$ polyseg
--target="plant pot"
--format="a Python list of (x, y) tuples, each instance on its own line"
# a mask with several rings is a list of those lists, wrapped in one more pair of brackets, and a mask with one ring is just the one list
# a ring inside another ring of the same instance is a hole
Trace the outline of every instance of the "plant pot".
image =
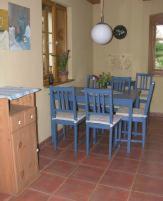
[(68, 79), (68, 71), (64, 71), (66, 72), (59, 72), (59, 80), (62, 82), (66, 82)]

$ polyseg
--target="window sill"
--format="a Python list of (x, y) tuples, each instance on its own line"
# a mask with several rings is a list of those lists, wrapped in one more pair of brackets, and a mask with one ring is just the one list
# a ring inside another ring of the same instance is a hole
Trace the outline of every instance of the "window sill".
[[(59, 82), (61, 81), (57, 82), (55, 82), (51, 85), (55, 86), (56, 86), (68, 83), (74, 81), (76, 79), (68, 79), (68, 80), (64, 82)], [(47, 80), (44, 84), (44, 87), (47, 88), (50, 86), (50, 85)]]
[(155, 70), (153, 69), (152, 71), (148, 71), (154, 76), (159, 76), (157, 77), (162, 76), (163, 76), (163, 70)]

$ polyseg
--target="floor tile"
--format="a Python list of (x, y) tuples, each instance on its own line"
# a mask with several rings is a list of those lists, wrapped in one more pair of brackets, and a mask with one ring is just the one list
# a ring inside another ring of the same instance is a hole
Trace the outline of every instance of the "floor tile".
[[(82, 140), (78, 141), (78, 149), (79, 151), (83, 151), (86, 152), (86, 146), (85, 139), (80, 139)], [(74, 149), (74, 144), (72, 143), (69, 147), (69, 148), (72, 152)], [(90, 150), (93, 146), (92, 140), (90, 144)]]
[(142, 161), (140, 164), (138, 172), (140, 174), (149, 175), (153, 177), (156, 177), (163, 178), (163, 164), (157, 163), (150, 161), (152, 162), (146, 162)]
[(55, 196), (53, 196), (47, 201), (72, 201), (69, 199), (63, 198)]
[(13, 201), (47, 201), (49, 197), (49, 196), (43, 193), (31, 190), (27, 190), (25, 191), (20, 195), (10, 200)]
[(137, 160), (133, 160), (124, 158), (117, 158), (113, 159), (113, 160), (109, 169), (116, 170), (125, 171), (123, 172), (132, 173), (136, 173), (138, 166), (139, 162)]
[(127, 148), (121, 147), (123, 148), (120, 148), (116, 155), (116, 157), (120, 157), (132, 159), (139, 160), (141, 156), (142, 150), (141, 148), (133, 148), (132, 147), (131, 152), (129, 155), (127, 152)]
[(130, 199), (128, 200), (131, 201), (163, 201), (163, 197), (160, 197), (153, 195), (146, 194), (137, 192), (133, 192), (131, 195)]
[(89, 154), (91, 155), (87, 157), (80, 162), (83, 164), (93, 166), (103, 169), (104, 169), (110, 164), (110, 160), (108, 160), (108, 156), (99, 155), (91, 154)]
[(10, 197), (10, 195), (2, 193), (0, 193), (0, 201), (6, 201), (6, 199)]
[(77, 166), (77, 165), (67, 162), (63, 161), (55, 160), (51, 165), (47, 167), (45, 171), (48, 172), (58, 175), (66, 177), (71, 173), (72, 173), (72, 172)]
[(142, 175), (137, 175), (134, 186), (134, 191), (144, 192), (147, 193), (151, 193), (161, 195), (163, 196), (163, 180), (161, 179), (154, 178)]
[(31, 186), (31, 188), (47, 193), (52, 193), (63, 183), (65, 179), (62, 177), (56, 176), (51, 174), (43, 173), (39, 178), (39, 179), (34, 182)]
[(158, 143), (148, 142), (147, 144), (146, 142), (145, 149), (151, 151), (156, 151), (163, 152), (163, 143)]
[(134, 176), (133, 174), (130, 174), (122, 172), (116, 171), (108, 170), (102, 178), (100, 182), (100, 184), (106, 185), (114, 187), (118, 187), (128, 189), (130, 189), (132, 184), (133, 184)]
[(88, 201), (88, 199), (95, 186), (95, 185), (90, 183), (78, 180), (72, 179), (68, 179), (61, 187), (57, 192), (56, 195), (64, 197), (70, 199), (78, 201)]
[(150, 161), (155, 162), (163, 163), (163, 153), (156, 151), (151, 151), (146, 150), (142, 153), (142, 157), (141, 160), (148, 162), (152, 162)]
[(75, 171), (72, 175), (71, 178), (83, 180), (90, 182), (96, 183), (100, 178), (104, 172), (104, 170), (94, 167), (80, 165)]
[(66, 149), (73, 144), (73, 139), (67, 138), (66, 139), (61, 141), (58, 146), (58, 149)]
[(109, 154), (108, 151), (109, 148), (107, 144), (99, 144), (95, 145), (96, 146), (92, 149), (92, 153), (101, 154), (108, 155)]
[(92, 196), (91, 197), (90, 201), (127, 201), (127, 199), (129, 192), (124, 190), (116, 189), (117, 188), (108, 187), (100, 185), (96, 188), (96, 189)]
[(61, 150), (57, 149), (59, 150), (53, 150), (55, 149), (51, 146), (45, 146), (41, 151), (40, 149), (40, 154), (39, 152), (40, 156), (42, 156), (47, 157), (52, 159), (56, 159), (58, 157), (61, 152)]
[(151, 132), (151, 135), (147, 138), (147, 142), (159, 143), (163, 143), (162, 132), (162, 130), (157, 132), (157, 129), (153, 129)]
[(40, 156), (39, 159), (39, 169), (41, 170), (45, 168), (46, 167), (51, 163), (52, 159), (46, 157)]
[(62, 152), (58, 158), (58, 160), (62, 160), (76, 163), (80, 163), (78, 162), (80, 161), (85, 157), (85, 153), (83, 152), (79, 152), (78, 150), (77, 157), (75, 157), (74, 152), (74, 151), (69, 150), (65, 150), (63, 153)]

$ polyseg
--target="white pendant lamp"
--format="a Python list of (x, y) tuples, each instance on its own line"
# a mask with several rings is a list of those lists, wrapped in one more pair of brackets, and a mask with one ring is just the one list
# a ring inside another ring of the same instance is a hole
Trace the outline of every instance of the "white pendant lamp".
[(103, 15), (104, 7), (104, 0), (101, 0), (101, 21), (92, 28), (91, 32), (91, 36), (94, 42), (95, 42), (101, 45), (104, 45), (110, 42), (112, 38), (112, 29), (108, 24), (104, 23), (104, 13)]

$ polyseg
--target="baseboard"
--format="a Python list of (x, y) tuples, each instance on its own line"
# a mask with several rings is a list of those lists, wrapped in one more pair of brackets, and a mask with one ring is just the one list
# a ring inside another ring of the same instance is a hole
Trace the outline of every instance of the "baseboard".
[(50, 143), (52, 140), (51, 141), (51, 136), (50, 136), (44, 140), (43, 141), (39, 143), (39, 149)]
[[(46, 138), (46, 139), (39, 143), (39, 149), (45, 146), (45, 145), (52, 144), (52, 137), (50, 136)], [(62, 132), (62, 129), (59, 129), (58, 132), (58, 134)]]
[(163, 118), (163, 113), (151, 112), (150, 115), (150, 117), (154, 117)]

